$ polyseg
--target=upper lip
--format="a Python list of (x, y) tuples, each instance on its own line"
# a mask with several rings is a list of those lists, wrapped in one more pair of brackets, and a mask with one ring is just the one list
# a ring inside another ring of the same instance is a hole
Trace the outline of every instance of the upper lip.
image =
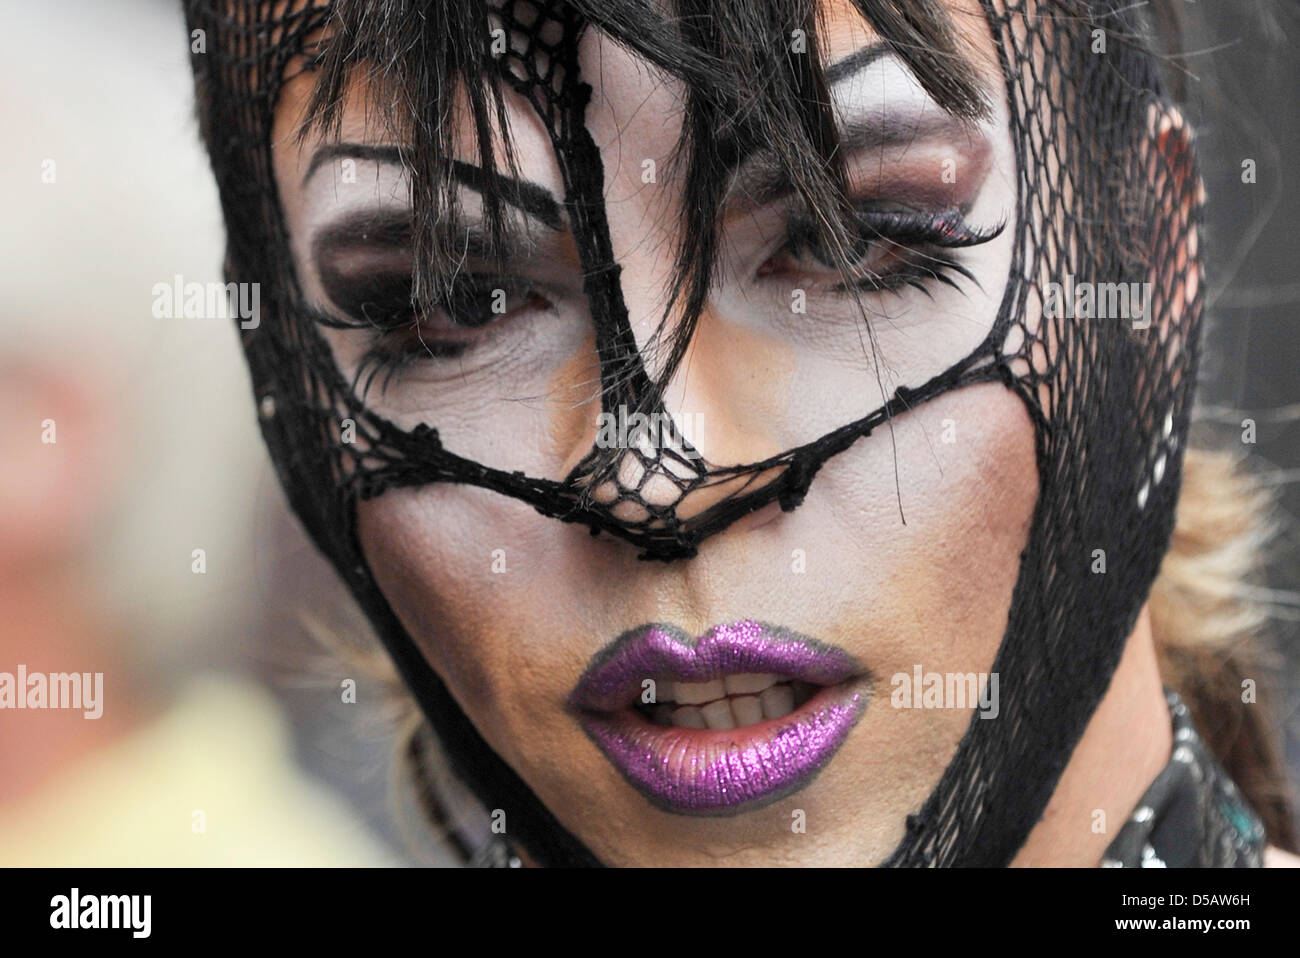
[(637, 702), (645, 679), (667, 678), (684, 682), (703, 682), (740, 673), (772, 673), (818, 685), (835, 685), (865, 673), (859, 663), (843, 650), (784, 628), (748, 620), (716, 626), (695, 639), (675, 624), (649, 623), (626, 631), (594, 655), (568, 698), (570, 708), (608, 713), (631, 707)]

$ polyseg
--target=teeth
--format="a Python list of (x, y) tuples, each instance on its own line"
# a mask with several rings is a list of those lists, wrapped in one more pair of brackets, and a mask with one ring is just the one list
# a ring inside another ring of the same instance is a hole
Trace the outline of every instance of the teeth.
[(794, 710), (794, 704), (793, 691), (789, 685), (777, 684), (763, 691), (759, 697), (763, 714), (766, 719), (775, 719), (783, 717)]
[(698, 705), (723, 698), (726, 693), (722, 679), (699, 683), (692, 683), (680, 682), (675, 684), (674, 692), (678, 703), (689, 705)]
[(758, 724), (766, 720), (783, 718), (812, 698), (820, 687), (803, 681), (782, 678), (773, 674), (747, 673), (701, 683), (691, 683), (657, 680), (656, 689), (657, 702), (644, 710), (655, 725), (694, 729), (726, 730)]
[(705, 721), (709, 729), (720, 730), (736, 728), (736, 722), (732, 712), (731, 707), (726, 699), (721, 699), (705, 705), (701, 710)]
[(671, 716), (674, 727), (701, 729), (707, 728), (707, 723), (700, 708), (689, 706), (675, 709)]
[(760, 700), (757, 696), (747, 695), (734, 698), (730, 700), (730, 706), (737, 725), (742, 726), (757, 724), (763, 720), (763, 713)]
[(723, 680), (725, 690), (728, 695), (755, 695), (777, 683), (778, 675), (769, 673), (743, 673), (745, 674), (727, 675)]

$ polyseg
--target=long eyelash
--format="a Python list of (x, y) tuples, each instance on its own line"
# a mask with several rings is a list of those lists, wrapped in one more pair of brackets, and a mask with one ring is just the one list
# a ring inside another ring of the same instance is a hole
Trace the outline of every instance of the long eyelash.
[[(972, 228), (956, 209), (930, 215), (910, 210), (883, 210), (867, 208), (857, 211), (858, 238), (865, 244), (885, 242), (907, 249), (910, 256), (903, 259), (903, 267), (882, 275), (871, 272), (851, 282), (842, 282), (831, 288), (837, 293), (849, 290), (889, 292), (909, 287), (933, 298), (932, 283), (940, 283), (960, 291), (955, 275), (981, 286), (975, 274), (955, 258), (933, 251), (966, 249), (990, 241), (1003, 232), (1006, 221), (985, 229)], [(339, 317), (309, 306), (305, 309), (313, 321), (325, 327), (340, 329), (370, 329), (381, 336), (362, 356), (350, 387), (363, 401), (380, 375), (382, 392), (410, 366), (422, 358), (420, 350), (392, 352), (381, 337), (417, 320), (406, 317), (385, 322), (371, 318)], [(821, 239), (813, 218), (797, 213), (790, 216), (784, 250), (797, 254), (808, 250), (816, 255)], [(435, 355), (426, 345), (425, 354)]]
[[(870, 244), (884, 242), (907, 249), (913, 258), (904, 259), (904, 268), (885, 274), (869, 273), (851, 282), (842, 282), (832, 288), (839, 293), (851, 288), (862, 291), (894, 291), (906, 286), (934, 296), (925, 282), (940, 282), (955, 289), (960, 289), (952, 273), (980, 286), (976, 276), (955, 258), (933, 251), (961, 249), (976, 246), (996, 238), (1005, 228), (1006, 220), (984, 229), (971, 227), (955, 208), (935, 215), (911, 210), (883, 210), (867, 207), (857, 210), (858, 237), (863, 244), (862, 256)], [(802, 213), (794, 213), (790, 218), (784, 250), (796, 254), (809, 251), (820, 259), (821, 239), (816, 222)]]
[[(304, 310), (313, 321), (328, 328), (372, 331), (376, 336), (374, 342), (360, 358), (350, 388), (363, 401), (378, 377), (382, 376), (380, 383), (381, 392), (387, 391), (391, 383), (416, 362), (427, 357), (449, 359), (460, 355), (464, 351), (455, 349), (436, 352), (420, 333), (420, 321), (414, 317), (417, 307), (412, 303), (410, 313), (395, 313), (385, 318), (372, 317), (362, 308), (363, 316), (337, 316), (307, 304)], [(387, 342), (389, 335), (404, 329), (414, 329), (424, 349), (392, 350)], [(519, 283), (502, 277), (489, 277), (493, 289), (517, 287)], [(474, 276), (463, 280), (468, 285), (474, 285)]]
[(347, 330), (375, 328), (373, 323), (361, 321), (350, 317), (336, 316), (309, 306), (305, 306), (304, 311), (313, 322), (326, 328)]
[[(393, 380), (400, 377), (410, 366), (426, 357), (439, 358), (421, 335), (420, 339), (423, 350), (414, 349), (392, 352), (382, 338), (375, 342), (361, 357), (352, 384), (352, 390), (356, 392), (357, 385), (367, 372), (366, 381), (362, 391), (356, 394), (364, 400), (378, 374), (384, 374), (380, 385), (381, 393), (387, 391)], [(383, 332), (390, 333), (406, 324), (398, 323), (387, 327)], [(444, 353), (441, 358), (452, 358), (461, 352)], [(418, 322), (411, 320), (411, 324), (418, 326)]]
[(957, 210), (949, 210), (937, 215), (919, 214), (913, 211), (896, 210), (892, 211), (860, 211), (858, 216), (860, 228), (874, 237), (889, 240), (900, 245), (919, 243), (947, 249), (963, 248), (979, 245), (995, 238), (1005, 229), (1005, 220), (989, 228), (981, 229), (970, 226)]
[[(361, 359), (351, 385), (352, 392), (364, 401), (377, 375), (383, 374), (380, 388), (381, 393), (387, 391), (392, 380), (418, 359), (418, 354), (414, 352), (403, 352), (394, 354), (383, 351), (382, 347), (377, 345), (366, 352)], [(357, 392), (357, 386), (361, 379), (367, 372), (365, 383), (361, 390)]]
[(912, 250), (922, 256), (921, 260), (904, 260), (904, 267), (883, 275), (872, 273), (851, 284), (842, 283), (832, 288), (839, 293), (851, 287), (859, 290), (889, 292), (906, 286), (916, 289), (933, 299), (933, 290), (926, 284), (938, 282), (960, 292), (961, 288), (953, 274), (967, 280), (982, 289), (978, 279), (972, 271), (954, 258), (936, 255), (929, 255)]

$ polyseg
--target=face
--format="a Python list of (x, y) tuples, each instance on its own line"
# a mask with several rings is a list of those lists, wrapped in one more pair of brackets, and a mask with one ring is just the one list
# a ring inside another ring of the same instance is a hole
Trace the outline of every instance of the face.
[[(901, 839), (905, 820), (932, 791), (972, 717), (971, 707), (904, 708), (915, 674), (988, 674), (1001, 640), (1038, 489), (1033, 428), (1021, 400), (999, 383), (954, 389), (899, 416), (823, 464), (802, 505), (788, 514), (770, 505), (705, 540), (693, 560), (643, 563), (629, 544), (541, 516), (525, 503), (485, 490), (445, 483), (390, 491), (359, 506), (360, 539), (375, 577), (404, 625), (483, 736), (571, 831), (607, 864), (865, 865), (883, 860)], [(831, 4), (824, 53), (847, 148), (851, 195), (871, 242), (862, 257), (859, 300), (812, 242), (796, 198), (764, 181), (761, 160), (741, 167), (727, 195), (717, 276), (687, 359), (670, 382), (665, 405), (704, 459), (717, 466), (751, 463), (812, 440), (879, 407), (898, 385), (918, 386), (971, 352), (992, 329), (1010, 267), (1015, 171), (999, 68), (983, 16), (974, 2), (951, 5), (995, 108), (982, 124), (958, 125), (928, 98), (895, 57), (860, 54), (878, 40), (847, 4)], [(408, 182), (356, 91), (338, 138), (295, 140), (312, 77), (290, 81), (277, 108), (274, 167), (304, 295), (328, 322), (320, 331), (371, 407), (406, 429), (427, 421), (452, 451), (494, 466), (563, 478), (600, 438), (599, 372), (577, 250), (563, 206), (564, 186), (544, 129), (526, 102), (506, 96), (523, 181), (508, 275), (477, 260), (474, 240), (464, 243), (466, 292), (418, 322), (386, 323), (383, 303), (409, 300)], [(610, 233), (633, 329), (653, 370), (679, 231), (681, 181), (673, 162), (683, 91), (593, 32), (580, 51), (582, 75), (594, 90), (587, 125), (601, 152)], [(469, 224), (481, 206), (468, 186), (461, 201)]]

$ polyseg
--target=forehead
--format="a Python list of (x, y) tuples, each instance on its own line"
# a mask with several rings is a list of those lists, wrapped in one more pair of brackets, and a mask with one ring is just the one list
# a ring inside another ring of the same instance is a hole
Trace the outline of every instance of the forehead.
[[(676, 126), (683, 91), (679, 82), (661, 73), (598, 30), (587, 31), (578, 55), (583, 78), (593, 89), (593, 109), (588, 111), (588, 120), (599, 109), (622, 116), (615, 126), (622, 126), (632, 117), (649, 113), (663, 119), (659, 126)], [(818, 44), (823, 64), (832, 64), (857, 51), (880, 43), (880, 37), (851, 0), (820, 0), (818, 15)], [(980, 0), (942, 0), (940, 6), (945, 10), (959, 41), (960, 51), (988, 81), (1000, 80), (1000, 69)], [(350, 85), (341, 129), (343, 139), (374, 140), (380, 126), (364, 107), (368, 97), (364, 71), (357, 71)], [(276, 132), (302, 121), (315, 76), (310, 73), (297, 73), (282, 86), (276, 110)], [(525, 142), (542, 133), (542, 142), (520, 146), (544, 145), (548, 141), (530, 106), (507, 91), (507, 108), (514, 136), (522, 133)], [(788, 43), (794, 51), (809, 39), (791, 30), (788, 36), (774, 36), (773, 43)], [(453, 119), (457, 127), (466, 126), (468, 110), (462, 110)], [(313, 0), (311, 6), (329, 6), (328, 0)], [(893, 86), (897, 88), (899, 76), (893, 76)], [(989, 82), (990, 88), (996, 91), (998, 83)], [(537, 127), (530, 136), (527, 126)]]
[[(593, 88), (593, 106), (619, 115), (616, 126), (622, 127), (633, 118), (645, 114), (667, 118), (665, 125), (675, 126), (684, 92), (680, 81), (655, 71), (649, 64), (602, 33), (594, 31), (586, 35), (578, 58), (583, 77)], [(859, 51), (879, 45), (883, 40), (852, 0), (820, 0), (816, 43), (824, 66), (834, 64)], [(973, 64), (996, 100), (1002, 77), (985, 14), (979, 0), (943, 0), (939, 5), (944, 11), (957, 38), (960, 55)], [(899, 96), (906, 85), (919, 86), (896, 58), (893, 63), (875, 72), (874, 83), (888, 96)], [(810, 48), (813, 40), (792, 29), (783, 35), (773, 35), (772, 44), (787, 44), (794, 54)]]
[[(645, 203), (645, 164), (653, 159), (658, 182), (672, 180), (681, 169), (670, 162), (681, 137), (684, 89), (682, 82), (654, 70), (648, 63), (598, 31), (588, 35), (578, 57), (583, 78), (594, 88), (586, 117), (586, 126), (602, 152), (610, 187), (606, 201), (639, 197)], [(897, 55), (871, 60), (869, 67), (838, 72), (838, 83), (828, 74), (832, 98), (840, 118), (895, 115), (905, 127), (942, 112)], [(1004, 80), (980, 0), (949, 0), (944, 5), (961, 52), (976, 68), (994, 104), (992, 126), (1005, 126), (1000, 91)], [(879, 47), (883, 41), (851, 0), (825, 0), (821, 7), (817, 43), (824, 68), (841, 63), (858, 52)], [(512, 110), (512, 133), (525, 147), (519, 152), (531, 174), (550, 183), (559, 181), (550, 152), (531, 149), (548, 143), (546, 129), (530, 109)], [(808, 38), (788, 34), (773, 39), (798, 51)]]
[[(578, 58), (582, 75), (593, 88), (592, 102), (588, 114), (588, 126), (600, 146), (607, 147), (619, 142), (662, 147), (666, 140), (675, 140), (680, 127), (681, 104), (685, 92), (680, 81), (657, 72), (635, 54), (598, 32), (588, 32)], [(821, 9), (820, 35), (817, 39), (824, 64), (833, 63), (861, 49), (875, 45), (880, 39), (850, 0), (825, 0)], [(812, 40), (791, 30), (788, 35), (773, 36), (772, 44), (789, 44), (794, 52), (810, 49)]]

